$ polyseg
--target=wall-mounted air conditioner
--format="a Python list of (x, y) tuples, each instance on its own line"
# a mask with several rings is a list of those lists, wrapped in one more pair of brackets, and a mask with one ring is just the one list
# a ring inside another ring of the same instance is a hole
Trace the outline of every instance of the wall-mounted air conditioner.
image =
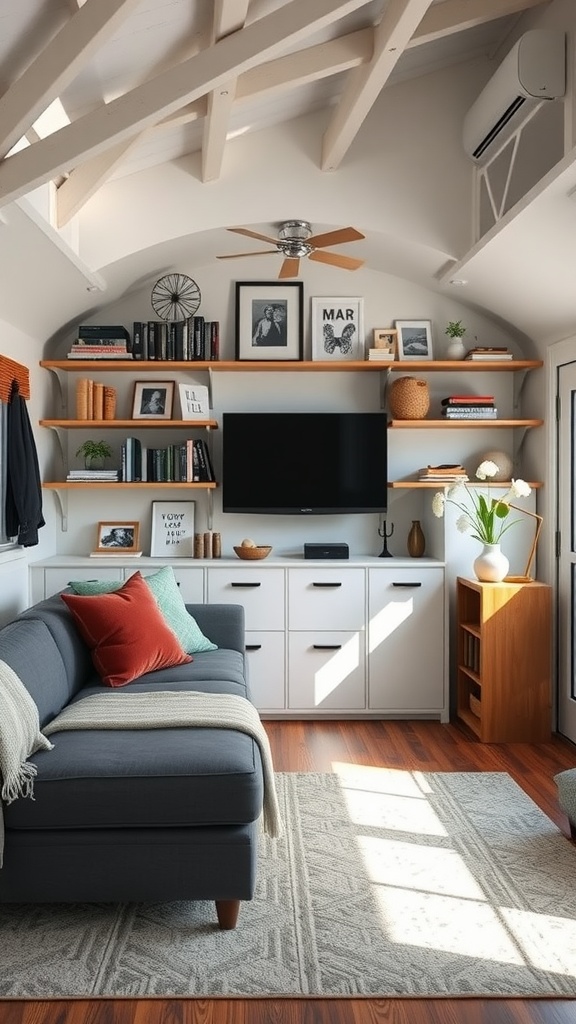
[(534, 107), (544, 100), (558, 99), (564, 95), (566, 86), (566, 40), (565, 33), (554, 30), (537, 29), (526, 32), (513, 46), (466, 115), (463, 132), (464, 147), (468, 155), (477, 163), (487, 159), (493, 150), (506, 139)]

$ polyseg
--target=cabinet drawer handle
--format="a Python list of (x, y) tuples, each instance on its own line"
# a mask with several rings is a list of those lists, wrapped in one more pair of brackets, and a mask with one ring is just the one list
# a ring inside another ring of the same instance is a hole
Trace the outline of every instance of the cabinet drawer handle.
[(261, 644), (251, 644), (245, 646), (245, 650), (248, 651), (256, 651), (261, 650), (262, 646)]
[(230, 586), (233, 588), (257, 588), (261, 586), (261, 582), (231, 582)]
[(407, 588), (418, 587), (422, 587), (422, 582), (393, 582), (392, 585), (394, 587)]
[(337, 588), (342, 586), (342, 582), (313, 582), (312, 585), (313, 587), (322, 588), (328, 588), (333, 587)]
[(313, 644), (313, 649), (318, 650), (338, 650), (342, 648), (342, 644)]

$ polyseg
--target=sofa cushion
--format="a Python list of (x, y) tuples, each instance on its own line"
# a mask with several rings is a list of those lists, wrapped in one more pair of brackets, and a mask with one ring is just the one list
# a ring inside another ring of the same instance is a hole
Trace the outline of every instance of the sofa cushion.
[(4, 627), (0, 634), (0, 659), (7, 663), (20, 678), (37, 706), (41, 727), (56, 716), (69, 701), (74, 692), (69, 685), (61, 654), (45, 622), (33, 619), (18, 619)]
[(118, 688), (149, 671), (190, 662), (192, 658), (183, 650), (174, 633), (166, 623), (150, 591), (138, 571), (118, 590), (113, 593), (89, 597), (64, 593), (60, 596), (71, 612), (81, 634), (91, 650), (94, 663), (105, 685)]
[[(155, 573), (142, 577), (151, 591), (167, 623), (176, 634), (183, 649), (190, 654), (216, 650), (216, 645), (204, 635), (193, 616), (187, 611), (185, 603), (179, 590), (172, 566), (164, 566)], [(120, 581), (71, 581), (69, 585), (77, 595), (90, 596), (115, 592), (123, 586)]]
[(247, 734), (235, 730), (206, 728), (141, 730), (93, 730), (60, 732), (50, 736), (55, 749), (36, 753), (34, 759), (38, 772), (35, 782), (34, 800), (16, 800), (4, 809), (6, 829), (58, 829), (153, 828), (241, 824), (256, 820), (262, 807), (263, 789), (260, 753), (257, 743)]

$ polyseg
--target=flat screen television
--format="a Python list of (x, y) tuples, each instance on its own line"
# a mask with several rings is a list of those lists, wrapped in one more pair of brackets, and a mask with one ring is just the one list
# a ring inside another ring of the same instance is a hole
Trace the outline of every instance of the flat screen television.
[(223, 512), (233, 513), (299, 514), (378, 513), (387, 511), (387, 417), (385, 413), (299, 413), (243, 413), (223, 413), (223, 461), (222, 476)]

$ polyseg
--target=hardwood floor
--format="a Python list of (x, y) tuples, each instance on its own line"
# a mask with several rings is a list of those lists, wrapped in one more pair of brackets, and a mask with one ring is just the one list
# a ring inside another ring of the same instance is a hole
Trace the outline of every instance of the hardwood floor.
[[(0, 1024), (576, 1024), (576, 989), (573, 999), (325, 999), (157, 999), (7, 1000), (0, 1003)], [(568, 824), (557, 804), (554, 773), (576, 765), (576, 747), (558, 737), (542, 745), (518, 744), (481, 745), (460, 726), (418, 721), (312, 722), (265, 722), (277, 771), (331, 771), (336, 762), (431, 771), (507, 771), (568, 837)]]

